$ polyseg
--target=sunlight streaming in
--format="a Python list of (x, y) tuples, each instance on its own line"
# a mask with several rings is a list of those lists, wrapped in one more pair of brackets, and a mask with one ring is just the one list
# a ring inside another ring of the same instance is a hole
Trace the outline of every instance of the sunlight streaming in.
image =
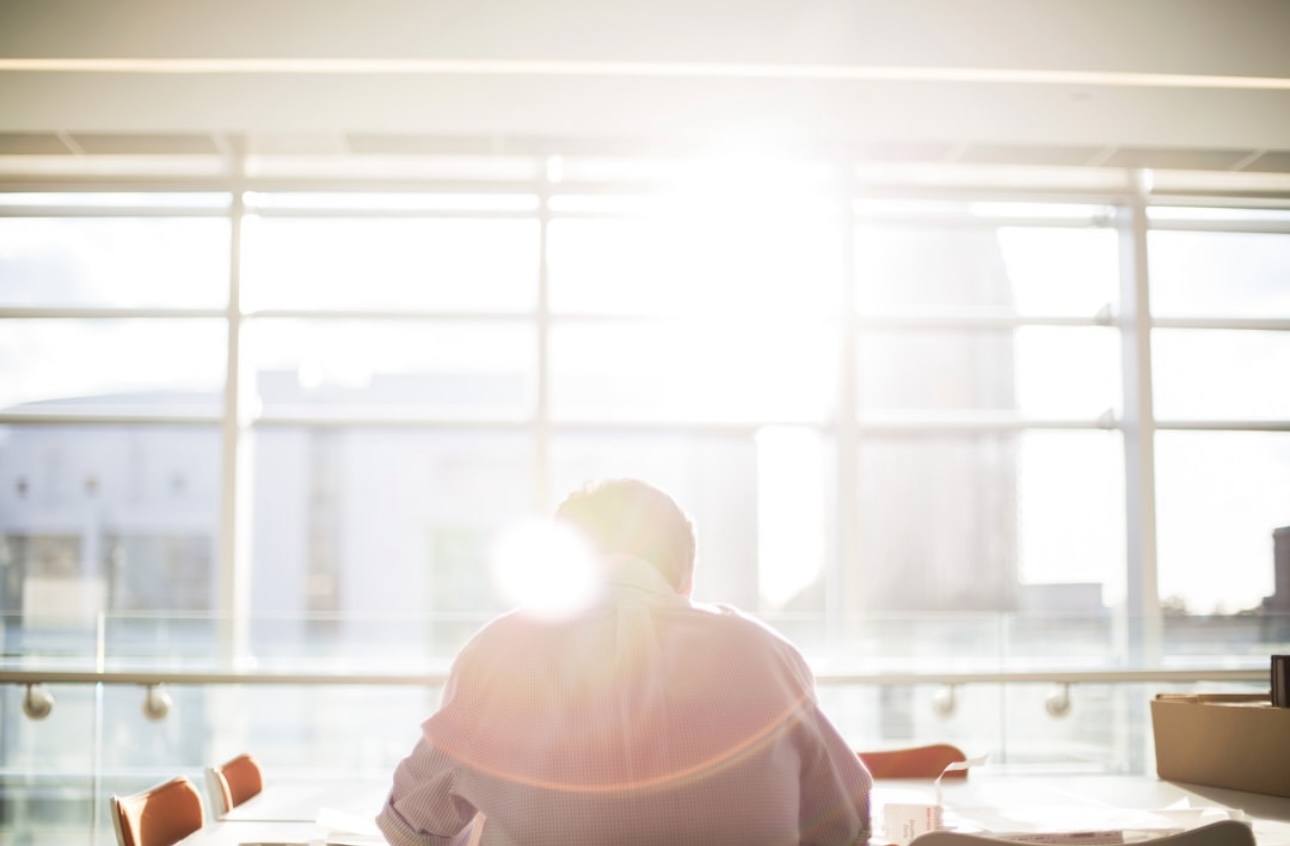
[(777, 610), (819, 578), (823, 570), (825, 529), (823, 496), (824, 474), (823, 448), (818, 433), (805, 428), (763, 427), (756, 434), (758, 473), (758, 587), (762, 603)]
[(591, 552), (575, 533), (549, 521), (535, 520), (519, 524), (505, 533), (494, 548), (491, 563), (493, 581), (504, 601), (537, 618), (552, 620), (569, 618), (584, 610), (597, 600), (601, 590), (600, 570)]

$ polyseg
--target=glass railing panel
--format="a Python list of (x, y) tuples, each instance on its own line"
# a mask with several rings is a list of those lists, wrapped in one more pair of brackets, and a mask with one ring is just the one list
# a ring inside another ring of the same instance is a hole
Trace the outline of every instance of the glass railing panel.
[(1080, 668), (1086, 669), (1105, 668), (1121, 665), (1124, 646), (1117, 639), (1117, 623), (1112, 611), (1094, 614), (1065, 614), (1057, 613), (1004, 615), (1001, 621), (1006, 659), (1004, 663), (1009, 670)]
[(1290, 612), (1259, 609), (1246, 613), (1234, 615), (1165, 615), (1163, 619), (1163, 649), (1162, 662), (1169, 666), (1244, 667), (1269, 668), (1269, 655), (1290, 653)]
[(312, 672), (358, 672), (415, 673), (429, 671), (444, 672), (456, 653), (487, 620), (485, 615), (460, 613), (417, 617), (288, 616), (258, 617), (247, 626), (247, 648), (242, 665), (268, 671), (307, 669)]
[[(99, 787), (100, 760), (97, 755), (95, 737), (98, 724), (97, 688), (93, 685), (48, 685), (34, 688), (30, 695), (26, 686), (10, 685), (0, 688), (0, 840), (6, 844), (84, 842), (85, 834), (92, 826)], [(53, 708), (42, 719), (32, 719), (24, 713), (24, 699), (43, 695), (51, 696)]]
[(339, 775), (369, 776), (391, 774), (396, 763), (411, 750), (419, 734), (419, 724), (438, 708), (441, 692), (437, 684), (419, 686), (331, 685), (307, 686), (232, 686), (209, 690), (206, 699), (208, 735), (200, 760), (208, 761), (225, 760), (243, 751), (253, 751), (268, 771)]
[(0, 636), (2, 640), (2, 661), (5, 666), (52, 668), (89, 666), (93, 661), (100, 638), (99, 624), (96, 616), (79, 614), (41, 615), (15, 611), (0, 615)]
[(104, 666), (108, 668), (169, 670), (190, 672), (215, 669), (219, 651), (220, 621), (208, 614), (110, 614), (102, 617), (102, 651)]
[[(165, 714), (145, 714), (150, 677), (48, 682), (43, 686), (56, 700), (51, 714), (37, 721), (23, 714), (26, 675), (7, 685), (0, 699), (0, 839), (20, 844), (78, 840), (91, 827), (102, 843), (112, 843), (105, 805), (111, 792), (130, 793), (181, 773), (200, 779), (203, 766), (249, 749), (281, 777), (386, 777), (415, 742), (419, 724), (439, 706), (443, 676), (455, 652), (485, 620), (476, 614), (370, 618), (335, 616), (255, 617), (238, 627), (211, 615), (112, 615), (96, 618), (5, 618), (4, 670), (176, 674), (152, 696), (164, 699)], [(1266, 692), (1267, 654), (1289, 651), (1273, 616), (1225, 619), (1166, 617), (1166, 654), (1148, 666), (1123, 648), (1128, 621), (1113, 614), (1053, 616), (980, 613), (953, 615), (871, 615), (826, 628), (818, 615), (779, 615), (766, 621), (803, 647), (816, 672), (821, 705), (856, 750), (943, 741), (989, 757), (989, 766), (1024, 771), (1151, 774), (1154, 770), (1149, 701), (1160, 692)], [(286, 676), (286, 682), (244, 681), (240, 674)], [(1197, 682), (1158, 674), (1199, 672)], [(1232, 669), (1251, 676), (1232, 681)]]
[(858, 750), (892, 748), (938, 742), (954, 743), (970, 754), (996, 754), (1003, 744), (1002, 727), (997, 718), (1000, 698), (999, 686), (986, 684), (954, 687), (932, 684), (908, 685), (840, 685), (822, 684), (818, 695), (821, 707), (852, 746)]

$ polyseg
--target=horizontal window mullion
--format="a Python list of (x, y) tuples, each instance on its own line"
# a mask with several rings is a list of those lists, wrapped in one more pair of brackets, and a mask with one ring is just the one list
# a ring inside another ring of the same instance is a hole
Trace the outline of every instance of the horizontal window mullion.
[(1001, 416), (989, 417), (973, 415), (957, 415), (951, 412), (931, 418), (902, 416), (897, 412), (887, 416), (879, 417), (859, 415), (854, 426), (862, 433), (907, 434), (934, 434), (946, 432), (984, 432), (1046, 430), (1112, 430), (1120, 428), (1120, 422), (1108, 415), (1096, 418), (1013, 418)]
[(352, 428), (437, 429), (484, 431), (512, 431), (529, 429), (534, 425), (530, 419), (466, 419), (424, 415), (336, 414), (275, 414), (260, 415), (246, 422), (252, 428), (318, 428), (329, 429)]
[(273, 308), (248, 310), (241, 313), (241, 319), (248, 321), (276, 319), (311, 320), (381, 320), (398, 321), (417, 320), (455, 322), (532, 322), (535, 318), (532, 311), (462, 312), (439, 311), (424, 309), (287, 309)]
[(1166, 317), (1154, 317), (1151, 322), (1152, 328), (1187, 329), (1220, 329), (1278, 331), (1290, 331), (1290, 317), (1280, 318)]
[(1190, 419), (1158, 419), (1154, 423), (1156, 430), (1198, 431), (1239, 431), (1290, 432), (1290, 420), (1280, 420)]
[(1201, 220), (1152, 220), (1148, 227), (1148, 231), (1171, 231), (1208, 232), (1230, 234), (1281, 234), (1290, 235), (1290, 220), (1282, 221), (1233, 220), (1229, 221), (1199, 219)]
[(21, 206), (0, 204), (0, 218), (220, 218), (226, 218), (231, 214), (228, 208), (143, 207), (79, 206), (47, 206), (43, 205)]
[(110, 413), (82, 411), (59, 412), (45, 410), (19, 411), (11, 410), (0, 411), (0, 426), (100, 425), (149, 426), (218, 426), (223, 419), (222, 413), (190, 413), (134, 412)]
[(1009, 313), (975, 315), (946, 313), (938, 314), (893, 314), (866, 314), (853, 317), (852, 322), (857, 329), (942, 329), (951, 328), (974, 329), (1005, 329), (1029, 326), (1105, 327), (1114, 325), (1114, 318), (1108, 314), (1081, 316), (1008, 314)]
[(1079, 217), (1068, 218), (1052, 217), (1009, 217), (942, 214), (909, 214), (853, 213), (852, 217), (857, 225), (875, 227), (950, 229), (957, 228), (994, 229), (1011, 227), (1068, 229), (1107, 228), (1111, 226), (1110, 219)]
[(484, 219), (528, 220), (537, 218), (538, 210), (440, 209), (330, 208), (248, 208), (244, 214), (263, 218), (316, 219)]
[(35, 307), (17, 306), (13, 307), (0, 307), (0, 319), (210, 319), (227, 317), (227, 310), (222, 308), (112, 307)]

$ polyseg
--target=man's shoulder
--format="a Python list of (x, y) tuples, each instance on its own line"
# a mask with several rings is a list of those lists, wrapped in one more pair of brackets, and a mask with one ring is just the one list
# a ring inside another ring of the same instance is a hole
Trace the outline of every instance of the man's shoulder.
[[(505, 613), (487, 622), (469, 638), (457, 654), (454, 664), (461, 670), (470, 665), (513, 664), (523, 656), (542, 657), (566, 653), (575, 644), (604, 634), (598, 626), (613, 622), (612, 606), (589, 611), (565, 621), (536, 620), (520, 611)], [(792, 665), (801, 673), (806, 661), (795, 645), (766, 622), (735, 606), (717, 603), (686, 602), (681, 604), (653, 606), (663, 619), (671, 618), (672, 624), (658, 620), (663, 625), (658, 631), (667, 641), (677, 637), (686, 642), (704, 642), (710, 651), (742, 654), (749, 658), (759, 654), (764, 660), (773, 656)]]
[(692, 603), (690, 607), (710, 626), (732, 637), (740, 638), (747, 641), (763, 643), (767, 649), (771, 649), (795, 656), (799, 656), (798, 648), (780, 632), (762, 620), (734, 606), (717, 603)]
[(558, 623), (537, 619), (520, 609), (513, 609), (492, 618), (479, 627), (468, 639), (462, 647), (459, 654), (485, 650), (511, 642), (530, 642), (543, 632), (559, 625)]

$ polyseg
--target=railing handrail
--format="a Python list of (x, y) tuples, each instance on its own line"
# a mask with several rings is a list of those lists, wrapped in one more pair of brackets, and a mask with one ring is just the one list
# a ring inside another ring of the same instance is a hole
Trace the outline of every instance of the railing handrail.
[[(431, 686), (443, 684), (447, 678), (446, 670), (433, 670), (419, 673), (279, 672), (260, 670), (206, 671), (131, 670), (16, 669), (0, 669), (0, 684), (34, 685), (39, 684), (233, 685), (276, 685), (299, 686), (344, 685), (377, 686)], [(820, 670), (815, 673), (819, 685), (869, 685), (886, 686), (1032, 683), (1081, 684), (1087, 683), (1118, 684), (1145, 682), (1270, 682), (1268, 669), (1205, 668), (1161, 669), (1066, 669), (972, 672), (860, 672)]]

